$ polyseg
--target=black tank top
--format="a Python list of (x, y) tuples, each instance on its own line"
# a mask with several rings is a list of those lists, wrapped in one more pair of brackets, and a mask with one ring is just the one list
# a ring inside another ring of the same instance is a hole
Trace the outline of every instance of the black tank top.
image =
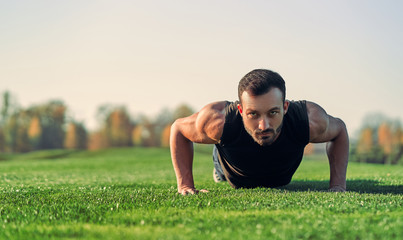
[(242, 118), (237, 108), (238, 102), (228, 102), (225, 109), (225, 122), (222, 136), (219, 143), (216, 146), (218, 150), (219, 160), (226, 178), (232, 187), (237, 188), (272, 187), (282, 186), (288, 184), (301, 162), (303, 155), (304, 148), (309, 143), (309, 123), (306, 106), (306, 101), (291, 101), (287, 112), (283, 120), (283, 126), (279, 136), (273, 144), (263, 147), (256, 143), (250, 135), (246, 131), (243, 124)]

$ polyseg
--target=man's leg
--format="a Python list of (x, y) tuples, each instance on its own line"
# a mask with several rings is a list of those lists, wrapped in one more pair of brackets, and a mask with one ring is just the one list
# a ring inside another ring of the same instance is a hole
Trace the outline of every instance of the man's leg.
[(213, 159), (214, 167), (213, 174), (213, 178), (215, 182), (219, 182), (226, 181), (221, 165), (218, 158), (218, 150), (214, 144), (213, 151)]

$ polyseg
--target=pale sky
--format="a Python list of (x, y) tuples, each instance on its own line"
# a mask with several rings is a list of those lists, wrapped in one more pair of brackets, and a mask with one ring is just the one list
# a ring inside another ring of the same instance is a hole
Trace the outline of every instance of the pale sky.
[(188, 103), (196, 110), (213, 101), (237, 99), (237, 84), (246, 73), (257, 68), (266, 68), (276, 71), (285, 78), (287, 89), (287, 99), (294, 100), (306, 99), (318, 103), (330, 114), (345, 120), (351, 135), (359, 128), (365, 115), (372, 112), (381, 112), (392, 118), (403, 118), (403, 80), (401, 73), (403, 66), (403, 1), (340, 0), (336, 1), (272, 1), (268, 0), (194, 1), (185, 0), (157, 1), (121, 1), (82, 0), (56, 1), (52, 0), (20, 1), (0, 0), (0, 92), (7, 90), (14, 94), (22, 107), (44, 103), (52, 99), (62, 99), (69, 108), (69, 114), (86, 125), (91, 130), (97, 127), (95, 116), (98, 106), (107, 103), (125, 105), (132, 115), (143, 113), (151, 117), (166, 107), (173, 109), (181, 103)]

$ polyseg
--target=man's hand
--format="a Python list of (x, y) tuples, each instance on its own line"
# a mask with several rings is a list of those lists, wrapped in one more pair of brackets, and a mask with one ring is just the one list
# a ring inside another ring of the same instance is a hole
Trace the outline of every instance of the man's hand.
[(182, 195), (193, 194), (200, 192), (209, 192), (206, 190), (196, 190), (194, 186), (194, 182), (192, 170), (193, 166), (193, 157), (194, 153), (193, 148), (193, 143), (216, 144), (221, 137), (225, 120), (224, 109), (226, 105), (226, 102), (217, 102), (205, 106), (201, 111), (188, 117), (178, 119), (171, 125), (170, 142), (171, 157), (177, 180), (178, 192)]
[(311, 102), (307, 102), (307, 106), (310, 130), (310, 143), (316, 143), (327, 142), (326, 148), (330, 169), (330, 178), (329, 191), (336, 192), (346, 192), (346, 176), (349, 154), (349, 139), (346, 126), (342, 120), (328, 115), (323, 108), (316, 104)]
[(346, 190), (344, 187), (337, 185), (335, 186), (330, 187), (328, 191), (331, 192), (345, 192)]
[(182, 187), (184, 188), (178, 189), (178, 193), (183, 194), (181, 195), (185, 195), (192, 194), (190, 195), (196, 194), (200, 193), (198, 192), (205, 193), (209, 192), (209, 191), (204, 189), (198, 190), (194, 188), (186, 187)]

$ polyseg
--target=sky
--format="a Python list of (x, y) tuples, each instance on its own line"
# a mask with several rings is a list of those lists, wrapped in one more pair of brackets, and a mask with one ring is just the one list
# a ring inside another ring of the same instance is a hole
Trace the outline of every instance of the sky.
[(218, 0), (192, 1), (186, 0), (156, 1), (91, 0), (81, 1), (26, 0), (12, 1), (0, 0), (0, 92), (10, 91), (22, 108), (56, 99), (61, 100), (69, 107), (69, 116), (84, 123), (90, 131), (98, 128), (96, 114), (98, 107), (104, 104), (124, 105), (132, 116), (143, 114), (151, 117), (157, 115), (164, 108), (173, 109), (183, 103), (187, 103), (197, 111), (209, 102), (237, 99), (237, 86), (240, 79), (251, 70), (259, 68), (270, 69), (279, 73), (286, 80), (287, 100), (308, 100), (318, 103), (331, 115), (343, 119), (351, 135), (356, 133), (367, 114), (377, 112), (385, 114), (391, 118), (403, 120), (403, 84), (401, 72), (403, 68), (403, 1), (348, 0), (330, 1), (310, 0), (304, 1), (240, 0), (222, 1)]

